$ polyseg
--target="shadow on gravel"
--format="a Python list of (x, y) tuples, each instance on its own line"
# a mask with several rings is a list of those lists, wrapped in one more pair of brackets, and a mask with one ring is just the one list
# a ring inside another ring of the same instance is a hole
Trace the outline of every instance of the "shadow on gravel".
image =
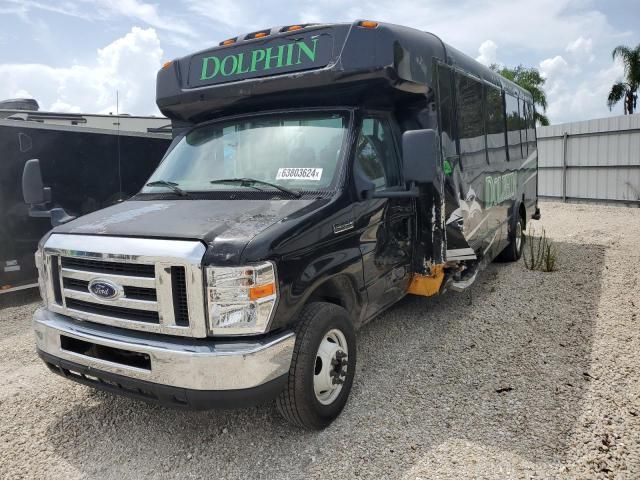
[(581, 410), (581, 401), (590, 381), (597, 381), (589, 375), (593, 328), (597, 315), (605, 250), (602, 246), (558, 243), (560, 270), (554, 273), (528, 272), (521, 263), (490, 265), (470, 291), (432, 299), (409, 297), (359, 332), (359, 366), (351, 399), (341, 417), (323, 433), (302, 432), (282, 422), (273, 405), (238, 411), (185, 412), (170, 410), (89, 390), (81, 403), (68, 404), (65, 415), (48, 428), (49, 441), (59, 455), (88, 477), (134, 478), (143, 476), (248, 478), (311, 477), (336, 472), (339, 479), (356, 475), (402, 477), (438, 445), (458, 439), (494, 451), (505, 451), (532, 462), (562, 462)]
[(38, 288), (32, 288), (23, 290), (10, 293), (0, 294), (0, 309), (24, 305), (31, 303), (36, 302), (40, 300), (40, 296)]

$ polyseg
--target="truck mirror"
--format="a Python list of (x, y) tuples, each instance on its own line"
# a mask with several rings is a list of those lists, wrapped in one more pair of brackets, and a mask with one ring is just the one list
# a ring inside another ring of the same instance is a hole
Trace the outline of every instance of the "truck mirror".
[(76, 218), (71, 216), (62, 208), (56, 208), (48, 209), (46, 204), (51, 201), (51, 189), (43, 185), (40, 163), (38, 159), (31, 159), (26, 162), (23, 170), (22, 183), (23, 196), (24, 202), (30, 206), (29, 212), (29, 216), (37, 218), (50, 218), (52, 226), (60, 225)]
[(421, 130), (413, 130), (404, 132), (402, 136), (403, 158), (403, 168), (404, 178), (407, 183), (433, 183), (436, 179), (438, 171), (437, 167), (439, 155), (438, 140), (437, 131), (430, 129), (425, 129)]
[(43, 204), (51, 200), (50, 189), (44, 187), (42, 179), (40, 164), (38, 159), (32, 159), (25, 162), (22, 178), (22, 187), (24, 202), (30, 205), (38, 205)]

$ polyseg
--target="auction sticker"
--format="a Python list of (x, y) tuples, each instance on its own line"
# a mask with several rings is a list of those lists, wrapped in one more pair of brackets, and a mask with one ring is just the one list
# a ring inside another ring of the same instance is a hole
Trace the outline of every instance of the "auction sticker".
[(276, 176), (276, 180), (304, 180), (319, 181), (321, 178), (323, 170), (322, 168), (279, 168)]

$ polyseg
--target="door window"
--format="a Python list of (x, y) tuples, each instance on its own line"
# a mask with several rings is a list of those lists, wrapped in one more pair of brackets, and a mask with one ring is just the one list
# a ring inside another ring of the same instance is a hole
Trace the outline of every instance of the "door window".
[(399, 164), (391, 130), (387, 121), (372, 117), (363, 119), (362, 126), (357, 143), (356, 160), (364, 173), (371, 179), (375, 186), (375, 190), (383, 190), (390, 187), (398, 186), (400, 182)]

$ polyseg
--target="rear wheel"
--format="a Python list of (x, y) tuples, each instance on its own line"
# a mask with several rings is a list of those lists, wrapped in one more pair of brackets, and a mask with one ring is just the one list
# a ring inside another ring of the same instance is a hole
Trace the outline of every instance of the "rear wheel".
[(303, 310), (296, 331), (296, 341), (287, 386), (277, 399), (277, 408), (286, 420), (304, 428), (315, 430), (325, 428), (340, 414), (348, 398), (355, 374), (356, 354), (355, 333), (347, 312), (339, 306), (321, 302), (308, 304)]
[(510, 235), (510, 244), (498, 255), (497, 260), (507, 262), (513, 262), (519, 260), (522, 254), (525, 239), (524, 234), (524, 221), (522, 216), (518, 215), (515, 225), (512, 229)]

